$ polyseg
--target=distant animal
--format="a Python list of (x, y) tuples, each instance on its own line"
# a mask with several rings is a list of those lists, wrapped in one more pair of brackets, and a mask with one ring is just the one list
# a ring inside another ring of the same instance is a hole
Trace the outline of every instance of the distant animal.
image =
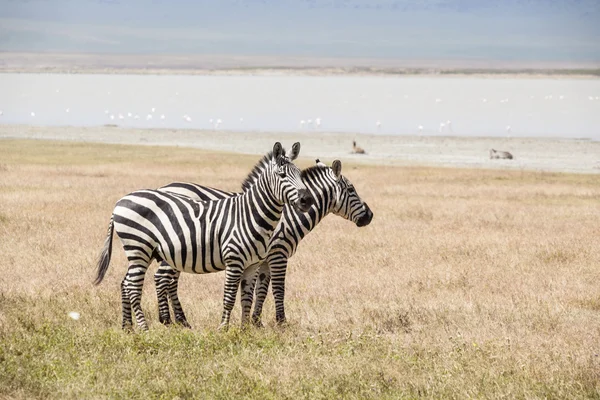
[(513, 159), (513, 155), (509, 152), (503, 151), (498, 151), (494, 149), (490, 149), (490, 159)]
[(357, 147), (356, 141), (353, 141), (353, 148), (352, 153), (355, 154), (366, 154), (366, 151), (362, 148), (358, 146)]

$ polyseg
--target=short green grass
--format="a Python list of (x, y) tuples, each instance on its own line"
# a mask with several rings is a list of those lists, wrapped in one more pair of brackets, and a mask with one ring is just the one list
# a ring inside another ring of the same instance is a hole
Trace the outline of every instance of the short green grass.
[[(536, 398), (598, 398), (597, 360), (575, 360), (576, 354), (555, 354), (554, 365), (544, 365), (533, 353), (530, 360), (523, 357), (523, 347), (508, 340), (494, 340), (478, 343), (461, 336), (446, 335), (443, 348), (433, 347), (414, 338), (408, 344), (401, 338), (411, 333), (406, 328), (406, 314), (391, 316), (386, 312), (374, 316), (381, 329), (366, 329), (357, 334), (337, 330), (329, 333), (315, 328), (307, 331), (297, 326), (242, 330), (234, 328), (227, 332), (219, 332), (212, 328), (193, 330), (175, 327), (167, 328), (155, 325), (151, 331), (140, 334), (121, 332), (105, 313), (94, 313), (92, 304), (81, 321), (64, 319), (70, 303), (87, 302), (76, 298), (64, 302), (53, 297), (43, 318), (32, 318), (22, 311), (39, 305), (32, 300), (2, 299), (4, 317), (11, 321), (11, 327), (2, 329), (0, 353), (1, 368), (0, 381), (2, 393), (19, 398), (82, 398), (104, 396), (111, 398), (253, 398), (257, 399), (304, 398), (341, 398), (362, 399), (434, 397), (439, 398), (525, 397)], [(548, 369), (556, 369), (550, 379), (545, 379)], [(95, 323), (94, 319), (102, 320), (105, 326)]]
[[(234, 191), (258, 157), (177, 148), (120, 146), (40, 141), (0, 140), (0, 349), (0, 398), (154, 398), (347, 399), (450, 398), (600, 398), (600, 247), (597, 242), (600, 183), (596, 176), (523, 172), (344, 165), (344, 172), (376, 213), (372, 225), (362, 229), (331, 215), (304, 241), (288, 270), (286, 303), (289, 324), (280, 328), (273, 323), (273, 303), (269, 297), (264, 312), (265, 329), (239, 329), (239, 306), (234, 311), (233, 327), (227, 332), (219, 332), (223, 275), (182, 276), (180, 296), (194, 330), (159, 325), (153, 281), (149, 272), (142, 302), (151, 330), (145, 333), (120, 331), (119, 283), (126, 269), (119, 241), (115, 239), (113, 257), (105, 282), (95, 288), (91, 283), (113, 204), (127, 192), (144, 187), (157, 187), (175, 180), (193, 181)], [(82, 314), (78, 321), (67, 317), (70, 310)]]

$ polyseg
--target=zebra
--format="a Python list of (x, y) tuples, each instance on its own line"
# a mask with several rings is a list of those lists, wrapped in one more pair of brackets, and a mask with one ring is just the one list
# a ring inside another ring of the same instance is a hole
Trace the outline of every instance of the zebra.
[(489, 155), (490, 153), (490, 159), (513, 159), (513, 155), (509, 152), (502, 151), (498, 151), (494, 149), (490, 149)]
[[(300, 241), (330, 212), (352, 221), (359, 227), (367, 226), (373, 218), (373, 214), (368, 205), (361, 200), (351, 182), (341, 174), (342, 164), (338, 159), (334, 161), (331, 168), (317, 160), (316, 165), (301, 172), (305, 184), (316, 201), (306, 214), (286, 205), (283, 215), (271, 239), (268, 256), (260, 265), (246, 269), (241, 279), (242, 320), (247, 322), (251, 310), (256, 280), (260, 283), (256, 290), (257, 299), (251, 321), (258, 326), (262, 326), (261, 317), (263, 304), (266, 298), (271, 278), (273, 282), (272, 289), (276, 304), (276, 321), (280, 324), (286, 321), (284, 305), (285, 279), (288, 259), (295, 253)], [(181, 273), (171, 268), (166, 262), (161, 262), (155, 274), (155, 281), (158, 299), (159, 321), (166, 325), (171, 323), (169, 304), (170, 297), (176, 323), (190, 328), (177, 294), (178, 280)], [(191, 183), (176, 182), (158, 189), (159, 191), (180, 194), (196, 200), (214, 200), (237, 195), (232, 193)], [(242, 190), (249, 190), (248, 180)]]
[(287, 155), (278, 141), (272, 151), (263, 157), (247, 177), (254, 183), (244, 193), (218, 200), (202, 202), (177, 194), (154, 190), (138, 190), (123, 197), (117, 202), (110, 220), (107, 237), (98, 262), (95, 284), (101, 283), (107, 271), (110, 262), (113, 230), (120, 239), (129, 263), (128, 271), (121, 283), (123, 330), (133, 326), (132, 309), (138, 326), (142, 330), (149, 330), (140, 305), (145, 273), (153, 259), (166, 263), (175, 271), (201, 274), (226, 270), (223, 303), (223, 311), (220, 328), (227, 329), (237, 293), (239, 281), (246, 267), (258, 263), (267, 256), (270, 238), (280, 220), (285, 204), (302, 211), (309, 210), (314, 200), (302, 181), (300, 169), (292, 162), (299, 154), (300, 144), (296, 143)]

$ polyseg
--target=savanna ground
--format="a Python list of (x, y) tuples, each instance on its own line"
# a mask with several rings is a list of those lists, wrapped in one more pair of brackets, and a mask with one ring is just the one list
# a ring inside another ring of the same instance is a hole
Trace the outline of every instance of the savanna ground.
[[(286, 302), (289, 325), (275, 326), (273, 303), (269, 297), (262, 317), (266, 328), (239, 330), (239, 305), (235, 309), (232, 330), (217, 332), (221, 311), (223, 275), (182, 276), (180, 294), (193, 330), (159, 325), (151, 269), (147, 276), (143, 304), (151, 330), (145, 334), (121, 332), (119, 283), (125, 272), (125, 260), (117, 238), (114, 243), (113, 258), (105, 281), (96, 288), (91, 283), (113, 205), (123, 195), (138, 188), (154, 188), (176, 180), (192, 181), (235, 191), (258, 157), (206, 152), (192, 149), (13, 140), (1, 140), (0, 149), (0, 398), (257, 398), (600, 398), (600, 180), (598, 176), (514, 171), (344, 165), (343, 171), (376, 214), (371, 225), (362, 229), (331, 215), (304, 241), (289, 267)], [(70, 310), (82, 314), (78, 321), (66, 316)], [(308, 159), (299, 160), (301, 168), (312, 164)]]

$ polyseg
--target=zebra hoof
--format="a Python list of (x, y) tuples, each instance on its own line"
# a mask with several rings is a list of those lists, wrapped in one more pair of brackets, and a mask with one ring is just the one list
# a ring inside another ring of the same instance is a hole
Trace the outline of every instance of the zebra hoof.
[(260, 318), (253, 318), (252, 321), (253, 326), (257, 328), (264, 328), (264, 326)]
[(192, 329), (191, 325), (186, 321), (188, 320), (177, 320), (176, 323), (181, 326), (185, 328)]
[(243, 322), (240, 327), (242, 331), (248, 331), (251, 327), (252, 325), (248, 322)]
[(221, 332), (227, 332), (229, 328), (229, 325), (225, 323), (221, 323), (218, 328), (217, 330)]

